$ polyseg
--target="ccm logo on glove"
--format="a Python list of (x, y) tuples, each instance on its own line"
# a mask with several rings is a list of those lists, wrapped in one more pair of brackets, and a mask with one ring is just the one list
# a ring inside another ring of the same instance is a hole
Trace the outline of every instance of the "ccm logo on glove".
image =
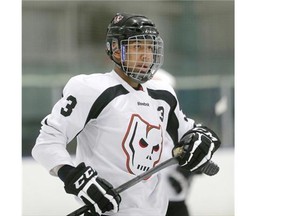
[(85, 182), (87, 180), (91, 177), (92, 177), (92, 176), (94, 172), (92, 168), (90, 166), (87, 171), (77, 180), (76, 181), (74, 184), (76, 189), (79, 189)]

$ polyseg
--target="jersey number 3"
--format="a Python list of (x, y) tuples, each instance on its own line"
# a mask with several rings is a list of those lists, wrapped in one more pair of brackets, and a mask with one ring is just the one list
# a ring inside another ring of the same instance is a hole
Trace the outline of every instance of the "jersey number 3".
[(66, 117), (71, 115), (72, 112), (74, 107), (76, 106), (77, 102), (76, 98), (74, 96), (70, 95), (71, 96), (68, 96), (66, 100), (68, 101), (68, 102), (65, 108), (62, 107), (61, 110), (61, 114)]

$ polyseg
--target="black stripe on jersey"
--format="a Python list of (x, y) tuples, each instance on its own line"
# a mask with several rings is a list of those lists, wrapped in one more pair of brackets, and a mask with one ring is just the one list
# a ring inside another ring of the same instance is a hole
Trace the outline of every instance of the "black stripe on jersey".
[(146, 89), (148, 90), (148, 94), (154, 99), (159, 100), (164, 100), (170, 106), (169, 117), (167, 125), (167, 131), (168, 133), (171, 137), (174, 143), (174, 144), (178, 143), (178, 134), (179, 122), (175, 113), (176, 112), (174, 112), (177, 105), (177, 101), (174, 95), (168, 91), (164, 90), (160, 90)]
[(85, 123), (85, 125), (92, 119), (96, 119), (104, 108), (115, 98), (121, 95), (123, 95), (129, 93), (122, 85), (116, 85), (118, 86), (113, 86), (105, 90), (96, 100), (93, 104), (91, 108)]

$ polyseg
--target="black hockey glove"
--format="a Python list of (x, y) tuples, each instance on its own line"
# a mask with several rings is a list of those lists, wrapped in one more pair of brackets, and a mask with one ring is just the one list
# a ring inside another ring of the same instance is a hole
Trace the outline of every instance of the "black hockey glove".
[(77, 167), (72, 169), (65, 178), (64, 183), (65, 184), (64, 188), (67, 193), (76, 195), (83, 200), (86, 205), (91, 207), (88, 212), (85, 213), (85, 215), (90, 215), (92, 216), (101, 215), (102, 213), (110, 211), (115, 213), (119, 211), (119, 203), (121, 202), (121, 198), (119, 194), (115, 192), (112, 185), (105, 180), (97, 176), (97, 172), (89, 166), (85, 166), (85, 163), (80, 163)]
[[(188, 170), (192, 171), (196, 171), (200, 169), (211, 159), (213, 154), (220, 146), (221, 142), (219, 138), (214, 131), (204, 126), (196, 125), (197, 126), (185, 133), (178, 144), (173, 148), (183, 147), (183, 152), (181, 156), (177, 157), (180, 166)], [(173, 150), (172, 153), (173, 155)]]

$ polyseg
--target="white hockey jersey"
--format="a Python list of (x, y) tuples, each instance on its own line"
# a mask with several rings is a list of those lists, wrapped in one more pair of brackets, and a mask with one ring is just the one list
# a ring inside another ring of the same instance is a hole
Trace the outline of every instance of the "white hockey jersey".
[[(162, 81), (152, 80), (142, 84), (143, 90), (136, 90), (123, 80), (116, 72), (112, 71), (104, 74), (80, 75), (71, 78), (63, 90), (63, 96), (54, 106), (51, 113), (43, 119), (41, 129), (32, 152), (33, 157), (54, 175), (53, 168), (59, 165), (67, 164), (75, 166), (82, 162), (92, 167), (97, 171), (99, 176), (107, 180), (115, 187), (120, 185), (171, 157), (171, 150), (174, 143), (179, 141), (183, 134), (194, 126), (194, 121), (185, 117), (181, 110), (174, 90), (168, 85)], [(121, 193), (120, 209), (116, 216), (164, 216), (166, 212), (168, 201), (161, 177), (161, 173), (157, 173)], [(65, 147), (75, 137), (77, 137), (77, 144), (76, 161), (73, 161)]]

